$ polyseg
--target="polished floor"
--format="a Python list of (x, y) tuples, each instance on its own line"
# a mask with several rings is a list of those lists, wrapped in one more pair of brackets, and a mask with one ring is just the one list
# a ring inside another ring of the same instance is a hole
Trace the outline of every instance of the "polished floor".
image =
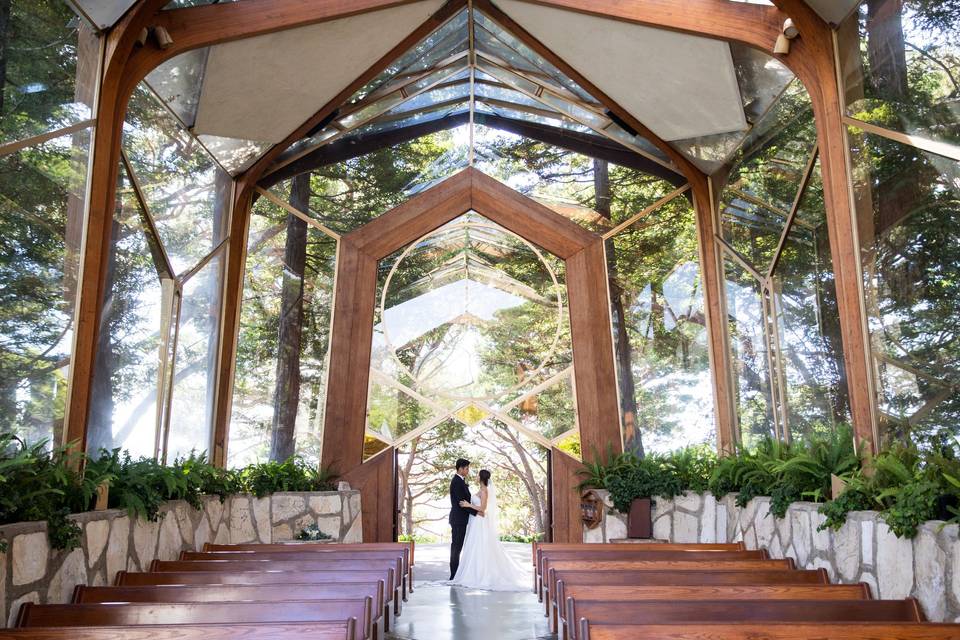
[[(532, 589), (532, 574), (530, 578), (531, 592), (516, 593), (480, 591), (447, 585), (449, 554), (449, 545), (416, 545), (415, 588), (388, 638), (398, 640), (548, 640), (557, 637), (549, 633), (547, 621)], [(510, 553), (525, 570), (530, 566), (530, 546), (522, 544), (504, 543)]]

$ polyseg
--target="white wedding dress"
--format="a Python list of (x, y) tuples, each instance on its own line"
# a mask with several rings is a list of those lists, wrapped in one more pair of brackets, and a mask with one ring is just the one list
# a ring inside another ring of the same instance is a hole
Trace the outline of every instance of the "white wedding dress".
[[(498, 511), (495, 488), (491, 482), (487, 487), (488, 493), (487, 508), (483, 517), (476, 515), (469, 518), (467, 529), (458, 570), (452, 583), (472, 588), (496, 591), (530, 591), (532, 578), (518, 566), (506, 552), (499, 540)], [(471, 503), (476, 506), (482, 504), (479, 493), (471, 496)]]

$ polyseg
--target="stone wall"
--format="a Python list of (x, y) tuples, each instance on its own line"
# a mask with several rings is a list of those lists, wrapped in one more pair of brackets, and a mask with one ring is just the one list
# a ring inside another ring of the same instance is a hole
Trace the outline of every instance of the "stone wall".
[(248, 495), (231, 496), (221, 503), (218, 497), (203, 497), (203, 509), (197, 511), (182, 501), (167, 502), (161, 509), (158, 521), (152, 522), (130, 517), (125, 511), (111, 510), (71, 515), (83, 530), (81, 547), (68, 552), (50, 549), (45, 522), (30, 522), (0, 526), (0, 537), (8, 542), (7, 553), (0, 553), (0, 602), (3, 607), (0, 620), (11, 625), (22, 602), (69, 603), (75, 584), (104, 585), (111, 583), (119, 570), (146, 571), (153, 559), (174, 560), (182, 550), (200, 550), (205, 542), (224, 543), (270, 542), (290, 540), (306, 526), (314, 523), (338, 542), (361, 542), (360, 491), (299, 493), (279, 493), (259, 499)]
[[(893, 534), (875, 511), (851, 512), (845, 525), (839, 531), (817, 530), (826, 518), (818, 513), (819, 504), (801, 502), (791, 505), (784, 519), (776, 519), (769, 512), (769, 497), (755, 498), (745, 508), (736, 507), (734, 494), (717, 501), (711, 494), (688, 493), (671, 500), (656, 499), (654, 510), (654, 537), (675, 542), (744, 542), (749, 549), (765, 548), (772, 558), (793, 558), (800, 569), (825, 568), (834, 582), (847, 583), (865, 582), (869, 584), (875, 597), (887, 599), (918, 598), (929, 620), (960, 622), (960, 527), (936, 521), (924, 523), (914, 539), (900, 539)], [(601, 542), (624, 536), (626, 520), (608, 504), (603, 526), (583, 534), (586, 542)]]

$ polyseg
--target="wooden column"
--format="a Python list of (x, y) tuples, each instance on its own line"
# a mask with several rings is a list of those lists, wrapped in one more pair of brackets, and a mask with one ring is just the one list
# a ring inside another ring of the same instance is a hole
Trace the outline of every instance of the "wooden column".
[(847, 157), (845, 126), (841, 120), (844, 108), (835, 61), (832, 28), (801, 0), (774, 0), (775, 4), (793, 19), (801, 34), (786, 59), (806, 86), (811, 99), (816, 122), (828, 229), (834, 271), (845, 366), (854, 432), (857, 443), (866, 442), (875, 452), (879, 444), (878, 439), (871, 349), (866, 322), (866, 312), (862, 289), (862, 272), (856, 214), (850, 198), (850, 169)]
[(612, 337), (607, 273), (603, 242), (597, 240), (566, 260), (566, 268), (572, 343), (573, 347), (575, 386), (583, 460), (606, 461), (608, 450), (615, 454), (620, 453), (623, 449)]
[(555, 447), (551, 451), (551, 530), (552, 536), (550, 541), (558, 543), (583, 543), (583, 528), (580, 512), (580, 493), (577, 486), (581, 480), (577, 472), (582, 468), (582, 463)]
[(360, 490), (361, 494), (363, 542), (395, 542), (395, 515), (397, 510), (396, 485), (396, 450), (391, 447), (345, 474), (342, 478), (350, 484), (351, 488)]
[(77, 288), (79, 295), (76, 307), (70, 376), (65, 414), (65, 443), (75, 443), (75, 449), (84, 450), (102, 308), (105, 292), (106, 273), (110, 252), (123, 122), (129, 97), (139, 78), (129, 74), (127, 66), (141, 30), (147, 26), (152, 16), (166, 4), (165, 0), (144, 0), (132, 8), (107, 35), (101, 85), (96, 113), (97, 124), (91, 149), (92, 162), (88, 178), (90, 184)]

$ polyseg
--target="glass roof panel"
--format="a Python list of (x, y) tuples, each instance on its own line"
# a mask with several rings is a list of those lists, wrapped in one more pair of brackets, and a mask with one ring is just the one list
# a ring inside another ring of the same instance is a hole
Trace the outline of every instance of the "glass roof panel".
[(161, 64), (148, 74), (146, 81), (158, 96), (177, 116), (188, 128), (194, 126), (198, 107), (206, 63), (209, 52), (209, 47), (188, 51)]

